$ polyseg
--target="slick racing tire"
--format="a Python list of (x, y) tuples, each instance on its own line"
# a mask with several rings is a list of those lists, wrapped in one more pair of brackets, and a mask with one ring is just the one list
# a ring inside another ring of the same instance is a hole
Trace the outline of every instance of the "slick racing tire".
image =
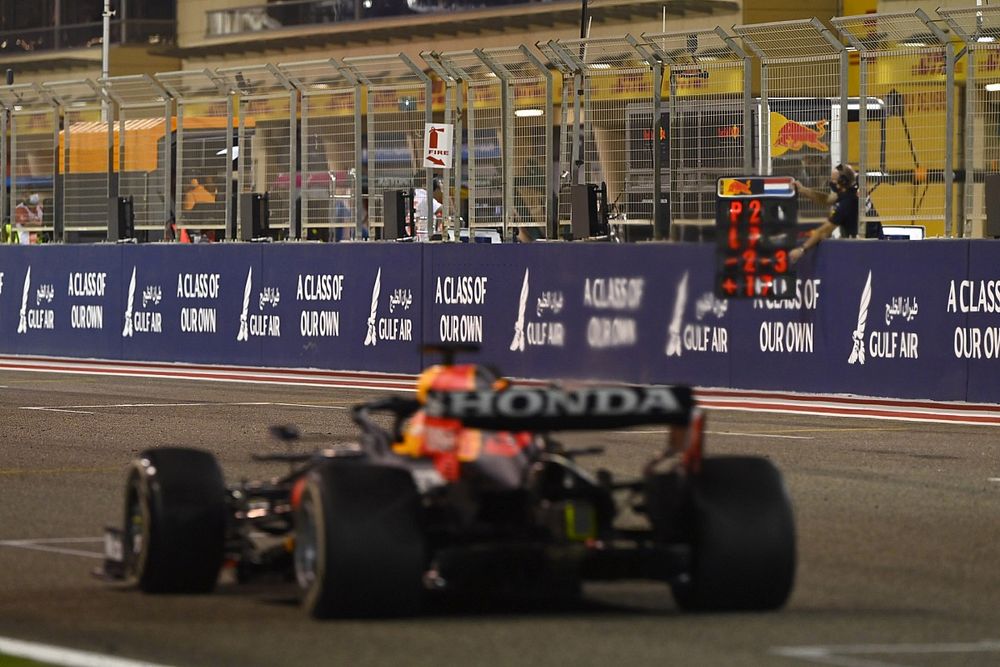
[(693, 611), (725, 611), (770, 610), (783, 606), (791, 593), (796, 565), (795, 531), (792, 509), (780, 472), (767, 459), (752, 457), (718, 457), (704, 459), (700, 473), (691, 477), (688, 511), (692, 559), (691, 571), (673, 584), (673, 595), (682, 609)]
[(213, 590), (223, 562), (227, 513), (224, 482), (221, 470), (213, 455), (200, 450), (181, 448), (158, 448), (144, 451), (131, 466), (127, 477), (124, 541), (127, 570), (140, 589), (149, 593), (207, 593)]
[(387, 617), (412, 615), (419, 611), (423, 595), (423, 578), (426, 560), (424, 535), (422, 531), (420, 498), (409, 471), (401, 468), (361, 463), (330, 463), (316, 468), (309, 473), (298, 504), (295, 517), (295, 571), (304, 607), (312, 617)]

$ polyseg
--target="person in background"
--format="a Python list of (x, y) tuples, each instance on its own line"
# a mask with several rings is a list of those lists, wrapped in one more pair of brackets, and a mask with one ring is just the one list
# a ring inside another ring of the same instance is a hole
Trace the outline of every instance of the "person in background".
[[(425, 188), (414, 188), (413, 193), (413, 207), (416, 223), (414, 235), (418, 241), (427, 241), (432, 234), (441, 234), (441, 222), (443, 195), (442, 180), (438, 177), (433, 177), (433, 207), (434, 225), (428, 225), (426, 221), (427, 211), (427, 192)], [(433, 230), (429, 231), (432, 226)]]
[(544, 202), (545, 198), (545, 176), (544, 167), (532, 158), (514, 178), (513, 185), (514, 223), (517, 227), (516, 241), (523, 243), (531, 242), (544, 236), (544, 228), (535, 225), (545, 218)]
[(38, 233), (31, 228), (40, 229), (43, 223), (44, 213), (39, 194), (34, 193), (29, 196), (26, 204), (23, 200), (16, 205), (14, 212), (14, 226), (18, 242), (22, 244), (36, 243), (38, 239)]
[[(192, 178), (185, 194), (182, 207), (184, 211), (193, 211), (197, 206), (217, 204), (219, 190), (214, 180), (210, 175), (206, 180), (206, 184), (202, 184), (198, 178)], [(185, 229), (181, 229), (179, 240), (183, 243), (214, 241), (214, 232), (210, 231), (203, 233), (194, 232), (190, 233)]]
[[(793, 263), (798, 261), (807, 251), (832, 235), (835, 230), (839, 229), (842, 238), (855, 238), (858, 233), (858, 209), (859, 205), (857, 175), (853, 168), (847, 164), (838, 164), (831, 172), (829, 193), (807, 187), (795, 180), (795, 188), (799, 195), (803, 196), (820, 205), (830, 206), (827, 221), (812, 231), (804, 243), (790, 252), (790, 258)], [(878, 230), (867, 229), (868, 233), (876, 238), (880, 236), (880, 224)]]
[(215, 203), (217, 196), (217, 192), (211, 192), (196, 178), (192, 178), (188, 189), (184, 196), (183, 207), (185, 211), (193, 210), (197, 204), (208, 204)]

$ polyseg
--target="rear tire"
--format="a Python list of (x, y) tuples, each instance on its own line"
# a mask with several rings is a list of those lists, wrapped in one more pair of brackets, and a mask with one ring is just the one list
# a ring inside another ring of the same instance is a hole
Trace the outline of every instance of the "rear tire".
[(780, 472), (769, 460), (753, 457), (718, 457), (704, 459), (700, 474), (692, 476), (688, 510), (693, 563), (689, 576), (673, 584), (674, 597), (681, 608), (690, 611), (731, 611), (776, 609), (784, 605), (792, 590), (796, 565), (795, 531), (792, 509)]
[(426, 562), (426, 549), (421, 523), (420, 498), (409, 471), (401, 468), (360, 463), (336, 463), (320, 466), (309, 473), (296, 513), (295, 569), (304, 607), (312, 617), (384, 617), (412, 615), (419, 611), (423, 596), (423, 578)]
[(142, 591), (149, 593), (207, 593), (213, 591), (223, 562), (227, 513), (224, 482), (221, 470), (213, 455), (200, 450), (181, 448), (160, 448), (143, 451), (130, 468), (126, 489), (125, 526), (124, 539), (128, 572)]

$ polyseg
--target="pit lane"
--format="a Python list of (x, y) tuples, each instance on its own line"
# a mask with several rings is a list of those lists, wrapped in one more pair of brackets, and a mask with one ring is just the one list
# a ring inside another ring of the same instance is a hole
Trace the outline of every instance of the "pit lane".
[[(716, 411), (709, 413), (708, 452), (765, 454), (783, 470), (795, 505), (799, 537), (799, 572), (789, 607), (775, 614), (680, 615), (663, 585), (639, 583), (588, 585), (586, 600), (571, 608), (434, 609), (424, 617), (409, 620), (312, 622), (296, 606), (293, 588), (282, 584), (222, 585), (215, 595), (150, 597), (93, 580), (102, 525), (119, 520), (124, 466), (144, 447), (179, 443), (203, 447), (217, 454), (229, 480), (275, 474), (284, 467), (249, 463), (249, 454), (277, 447), (265, 438), (270, 423), (294, 422), (313, 443), (348, 441), (356, 434), (346, 408), (373, 395), (363, 390), (3, 372), (0, 384), (0, 636), (173, 665), (591, 665), (617, 663), (640, 665), (994, 665), (1000, 662), (1000, 568), (995, 557), (1000, 534), (1000, 431), (992, 427)], [(623, 476), (635, 473), (664, 440), (654, 428), (578, 435), (565, 440), (585, 445), (608, 444), (607, 454), (587, 460)]]

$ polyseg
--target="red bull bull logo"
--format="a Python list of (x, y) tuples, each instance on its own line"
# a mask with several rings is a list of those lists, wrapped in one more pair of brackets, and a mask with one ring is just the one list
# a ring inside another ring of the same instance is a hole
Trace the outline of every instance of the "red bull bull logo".
[(719, 186), (721, 196), (749, 196), (753, 194), (750, 180), (728, 179), (722, 179)]
[(797, 152), (807, 148), (822, 152), (829, 152), (829, 146), (823, 139), (827, 132), (828, 121), (824, 119), (819, 120), (811, 127), (807, 124), (791, 120), (779, 113), (770, 112), (770, 121), (771, 153), (772, 157), (778, 157), (789, 151)]

